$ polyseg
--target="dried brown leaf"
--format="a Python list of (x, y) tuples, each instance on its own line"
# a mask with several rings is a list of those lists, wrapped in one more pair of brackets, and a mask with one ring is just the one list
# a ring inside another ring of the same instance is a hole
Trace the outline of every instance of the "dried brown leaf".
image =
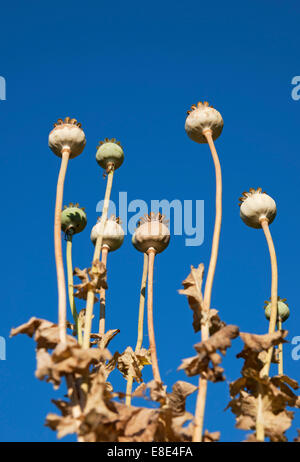
[[(87, 296), (87, 293), (91, 290), (95, 293), (100, 293), (101, 288), (107, 289), (108, 287), (106, 281), (106, 267), (103, 262), (98, 261), (94, 261), (92, 267), (93, 268), (86, 268), (82, 270), (78, 268), (74, 268), (74, 275), (78, 277), (81, 281), (81, 283), (73, 286), (76, 290), (74, 294), (77, 298), (86, 300)], [(99, 301), (95, 294), (94, 302)]]
[(106, 331), (104, 335), (96, 334), (91, 334), (90, 338), (95, 339), (95, 342), (101, 350), (102, 349), (107, 348), (110, 342), (120, 331), (119, 329), (112, 329), (110, 330)]
[(199, 331), (201, 326), (201, 322), (203, 306), (203, 298), (201, 290), (202, 286), (204, 270), (204, 266), (201, 262), (197, 268), (191, 265), (191, 271), (187, 278), (182, 282), (184, 288), (179, 290), (178, 293), (187, 296), (189, 305), (193, 312), (193, 327), (195, 332)]
[(215, 351), (219, 350), (223, 355), (226, 353), (226, 349), (231, 346), (231, 340), (238, 336), (239, 330), (237, 326), (231, 325), (227, 325), (218, 331), (207, 340), (199, 343), (194, 346), (199, 355), (190, 358), (184, 359), (179, 369), (183, 369), (188, 376), (201, 375), (201, 377), (214, 382), (222, 381), (225, 379), (223, 375), (223, 369), (219, 365), (221, 362), (221, 356)]
[(215, 442), (219, 441), (220, 437), (220, 433), (219, 431), (213, 432), (209, 432), (206, 429), (203, 435), (203, 442)]
[(47, 382), (51, 382), (55, 387), (59, 386), (62, 376), (73, 373), (83, 375), (87, 375), (92, 364), (96, 365), (102, 360), (112, 359), (108, 350), (103, 350), (92, 348), (84, 350), (78, 345), (59, 344), (54, 350), (51, 356), (45, 349), (40, 348), (37, 352), (37, 364), (36, 377), (41, 380), (46, 379)]
[(46, 422), (45, 425), (49, 427), (53, 430), (57, 431), (57, 436), (58, 438), (62, 438), (68, 434), (77, 433), (80, 425), (80, 420), (76, 419), (71, 416), (60, 416), (56, 414), (52, 413), (49, 413), (46, 418)]
[(244, 345), (244, 350), (249, 349), (253, 351), (258, 353), (264, 350), (268, 350), (272, 346), (278, 345), (280, 343), (287, 343), (284, 339), (288, 332), (286, 331), (277, 331), (271, 334), (259, 335), (241, 332), (240, 331), (240, 336), (244, 342), (245, 346)]
[(197, 390), (197, 387), (187, 382), (183, 381), (177, 381), (172, 388), (172, 392), (167, 394), (167, 407), (171, 410), (172, 414), (178, 416), (184, 414), (185, 410), (186, 398)]
[[(275, 442), (280, 441), (286, 441), (285, 432), (291, 425), (293, 416), (293, 412), (284, 409), (278, 413), (277, 406), (274, 407), (274, 401), (268, 392), (262, 394), (262, 417), (264, 426), (265, 434), (270, 440)], [(251, 395), (244, 391), (241, 391), (239, 397), (231, 401), (228, 405), (236, 416), (236, 428), (244, 430), (255, 430), (256, 426), (256, 422), (258, 405), (258, 397)]]
[[(19, 334), (26, 334), (30, 337), (34, 337), (34, 339), (37, 343), (37, 349), (41, 348), (52, 349), (56, 347), (60, 340), (59, 337), (59, 333), (57, 324), (51, 322), (43, 319), (32, 317), (29, 321), (16, 328), (12, 329), (10, 335), (12, 337)], [(69, 342), (73, 344), (77, 343), (75, 339), (71, 336), (67, 336)]]
[(167, 387), (160, 382), (155, 382), (157, 381), (153, 380), (147, 383), (147, 389), (149, 389), (150, 393), (150, 399), (154, 401), (158, 402), (162, 405), (166, 404), (167, 399), (167, 395), (166, 390)]

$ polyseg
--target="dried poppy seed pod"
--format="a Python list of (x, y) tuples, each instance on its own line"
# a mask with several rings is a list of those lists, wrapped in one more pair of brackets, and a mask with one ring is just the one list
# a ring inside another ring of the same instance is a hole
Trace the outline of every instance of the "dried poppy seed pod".
[(79, 208), (79, 204), (75, 204), (70, 203), (69, 206), (65, 206), (63, 211), (61, 213), (61, 225), (62, 231), (68, 234), (76, 234), (81, 232), (86, 227), (87, 221), (86, 212), (85, 214), (84, 208)]
[[(119, 219), (113, 216), (112, 216), (106, 221), (105, 225), (102, 242), (102, 247), (104, 246), (108, 247), (109, 251), (114, 251), (121, 247), (124, 240), (124, 232)], [(97, 223), (92, 229), (90, 238), (94, 245), (95, 245), (98, 237), (101, 230), (101, 217)]]
[(105, 138), (105, 140), (100, 142), (97, 148), (96, 159), (98, 163), (101, 167), (107, 171), (112, 164), (115, 170), (121, 166), (123, 162), (124, 158), (124, 153), (121, 144), (114, 138), (111, 139)]
[(187, 111), (188, 115), (186, 119), (185, 126), (186, 132), (191, 139), (196, 142), (201, 143), (207, 143), (207, 140), (203, 133), (207, 130), (211, 130), (213, 140), (217, 139), (220, 135), (222, 131), (223, 127), (223, 120), (221, 114), (211, 106), (210, 107), (208, 102), (198, 102), (197, 106), (195, 105), (192, 106), (190, 111)]
[(157, 214), (151, 213), (150, 215), (146, 215), (140, 220), (139, 224), (132, 237), (132, 242), (135, 248), (143, 253), (147, 252), (150, 248), (154, 249), (156, 253), (160, 253), (167, 248), (170, 240), (170, 232), (165, 220), (163, 216), (159, 213)]
[(254, 188), (250, 188), (249, 192), (244, 192), (240, 198), (240, 216), (246, 225), (257, 229), (261, 227), (261, 219), (266, 218), (269, 224), (272, 223), (275, 218), (277, 210), (275, 201), (260, 188), (256, 190)]
[(73, 158), (81, 154), (84, 148), (86, 143), (86, 139), (80, 123), (78, 123), (76, 119), (71, 119), (70, 117), (66, 117), (64, 121), (60, 118), (54, 125), (54, 129), (50, 132), (49, 137), (49, 147), (57, 156), (62, 157), (62, 149), (70, 149), (70, 158)]
[[(283, 322), (287, 320), (289, 318), (290, 312), (288, 304), (286, 303), (286, 299), (282, 299), (278, 296), (277, 309), (277, 313), (278, 319), (282, 321)], [(271, 303), (268, 299), (265, 303), (264, 309), (265, 311), (265, 315), (268, 320), (270, 320), (271, 314)]]

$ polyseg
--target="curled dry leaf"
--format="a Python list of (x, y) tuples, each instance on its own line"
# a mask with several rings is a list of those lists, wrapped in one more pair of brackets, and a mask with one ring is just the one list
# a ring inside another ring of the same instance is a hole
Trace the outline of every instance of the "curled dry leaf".
[(100, 349), (102, 349), (107, 348), (110, 342), (120, 331), (119, 329), (113, 329), (109, 330), (102, 335), (98, 334), (91, 334), (90, 338), (94, 339), (94, 342), (93, 343), (97, 344)]
[(110, 362), (107, 366), (110, 370), (113, 367), (117, 367), (127, 381), (129, 375), (132, 376), (135, 381), (139, 383), (143, 381), (141, 372), (144, 366), (151, 364), (151, 356), (149, 351), (144, 348), (140, 349), (138, 353), (135, 353), (131, 347), (127, 347), (125, 351), (120, 355), (117, 351)]
[(203, 298), (201, 290), (202, 286), (204, 271), (204, 266), (201, 262), (197, 268), (191, 265), (191, 271), (187, 278), (182, 282), (184, 288), (179, 290), (179, 294), (185, 295), (187, 296), (189, 305), (193, 312), (193, 327), (195, 332), (199, 331), (201, 326), (201, 322), (203, 306)]
[(207, 313), (204, 314), (203, 309), (203, 298), (201, 290), (203, 281), (204, 270), (204, 266), (201, 262), (197, 268), (191, 265), (191, 271), (187, 278), (181, 284), (185, 287), (179, 290), (178, 293), (187, 296), (189, 305), (193, 312), (193, 327), (195, 332), (200, 331), (201, 323), (205, 323), (208, 322), (210, 335), (212, 335), (226, 325), (225, 323), (221, 321), (218, 315), (218, 310), (212, 309)]
[(218, 349), (224, 356), (226, 352), (226, 349), (231, 346), (231, 340), (237, 337), (239, 333), (238, 327), (233, 325), (227, 325), (215, 333), (206, 341), (198, 343), (194, 347), (198, 353), (198, 355), (190, 358), (184, 359), (179, 369), (183, 369), (188, 376), (200, 375), (204, 378), (213, 382), (223, 381), (225, 379), (223, 375), (223, 369), (219, 365), (221, 362), (221, 357), (217, 352)]
[(197, 387), (187, 382), (183, 381), (178, 381), (174, 384), (172, 388), (172, 392), (167, 393), (166, 386), (159, 382), (153, 380), (147, 383), (143, 383), (138, 386), (133, 394), (133, 397), (142, 397), (146, 398), (147, 391), (149, 391), (151, 400), (155, 401), (160, 403), (162, 408), (171, 410), (173, 416), (178, 416), (184, 414), (185, 408), (186, 398), (191, 394), (196, 391)]
[(244, 350), (248, 349), (254, 352), (258, 353), (264, 350), (268, 350), (272, 346), (278, 345), (280, 343), (287, 343), (284, 339), (287, 335), (288, 331), (277, 331), (271, 334), (267, 334), (261, 335), (240, 332), (240, 336), (244, 342)]
[(52, 382), (56, 388), (60, 385), (61, 377), (71, 373), (83, 375), (87, 375), (89, 371), (89, 367), (93, 364), (98, 364), (102, 360), (106, 360), (112, 358), (108, 350), (103, 350), (92, 348), (84, 350), (77, 344), (75, 345), (71, 345), (67, 344), (60, 344), (56, 347), (51, 355), (44, 349), (39, 349), (37, 352), (37, 364), (36, 377), (41, 380), (46, 379), (47, 382)]
[(244, 365), (242, 371), (242, 376), (256, 377), (259, 375), (259, 371), (263, 368), (267, 352), (270, 347), (285, 342), (284, 338), (286, 337), (288, 331), (277, 331), (271, 334), (258, 335), (240, 332), (240, 336), (244, 343), (244, 347), (242, 351), (237, 355), (237, 358), (242, 358), (245, 360)]
[[(29, 336), (29, 337), (33, 337), (37, 344), (37, 348), (51, 349), (55, 348), (59, 341), (59, 333), (57, 324), (51, 322), (40, 318), (32, 317), (29, 321), (16, 328), (12, 329), (10, 335), (12, 337), (19, 334), (25, 334)], [(68, 335), (68, 341), (73, 344), (77, 343), (75, 339)]]
[[(274, 407), (274, 403), (270, 394), (265, 390), (262, 394), (261, 403), (261, 411), (264, 427), (265, 434), (272, 442), (286, 441), (285, 432), (291, 425), (293, 417), (293, 412), (284, 410), (278, 411), (277, 406)], [(258, 400), (257, 396), (251, 395), (245, 391), (241, 390), (239, 397), (231, 401), (228, 406), (236, 416), (236, 428), (244, 430), (255, 430), (256, 426), (256, 422), (258, 405)]]
[[(264, 364), (266, 353), (270, 347), (278, 344), (284, 342), (284, 338), (288, 333), (285, 331), (278, 331), (272, 334), (258, 335), (242, 333), (240, 335), (244, 342), (244, 349), (236, 356), (245, 360), (242, 370), (242, 376), (230, 384), (230, 394), (233, 399), (229, 402), (228, 406), (236, 416), (236, 427), (245, 430), (255, 430), (258, 405), (258, 393), (261, 397), (262, 407), (261, 411), (264, 426), (265, 434), (272, 441), (286, 441), (285, 432), (291, 425), (294, 413), (286, 410), (286, 406), (295, 407), (299, 407), (299, 399), (293, 391), (299, 388), (298, 383), (294, 380), (284, 375), (270, 377), (260, 377), (260, 371)], [(248, 441), (254, 441), (255, 436), (250, 436)]]
[(220, 433), (219, 431), (213, 432), (209, 432), (206, 429), (203, 435), (203, 442), (215, 442), (219, 441), (220, 437)]
[(197, 387), (187, 382), (183, 381), (177, 381), (172, 388), (172, 392), (167, 394), (167, 402), (166, 404), (169, 409), (171, 409), (173, 415), (179, 416), (184, 414), (185, 412), (186, 398), (197, 390)]
[(57, 431), (60, 438), (70, 433), (77, 433), (81, 441), (89, 442), (156, 442), (179, 441), (186, 442), (192, 439), (192, 427), (184, 427), (185, 423), (192, 420), (193, 415), (185, 411), (185, 403), (186, 397), (195, 391), (196, 387), (188, 383), (180, 381), (174, 385), (171, 393), (167, 394), (162, 384), (153, 382), (149, 384), (148, 389), (163, 398), (163, 406), (159, 409), (128, 406), (112, 400), (113, 396), (108, 387), (103, 374), (95, 370), (90, 376), (90, 383), (89, 392), (86, 397), (86, 403), (84, 409), (75, 414), (71, 403), (63, 400), (53, 401), (63, 415), (59, 416), (52, 413), (47, 416), (46, 425)]
[[(95, 293), (100, 293), (101, 288), (106, 289), (108, 288), (106, 281), (106, 267), (103, 262), (98, 261), (94, 261), (91, 268), (86, 268), (83, 270), (78, 269), (80, 268), (75, 268), (73, 274), (79, 278), (82, 282), (80, 284), (74, 285), (74, 288), (77, 289), (74, 294), (77, 298), (86, 300), (87, 296), (87, 293), (91, 290)], [(95, 294), (95, 301), (99, 301)]]
[(215, 309), (210, 309), (208, 317), (209, 331), (210, 336), (211, 336), (226, 326), (226, 323), (222, 321), (218, 315), (218, 311)]
[(164, 385), (160, 382), (154, 381), (156, 380), (151, 380), (151, 381), (147, 383), (147, 389), (149, 390), (150, 394), (150, 399), (153, 401), (159, 402), (162, 406), (166, 404), (167, 398), (166, 385)]
[(57, 437), (62, 438), (68, 434), (77, 433), (81, 422), (77, 419), (70, 415), (64, 416), (60, 416), (53, 413), (49, 413), (46, 418), (45, 425), (55, 431), (57, 431)]

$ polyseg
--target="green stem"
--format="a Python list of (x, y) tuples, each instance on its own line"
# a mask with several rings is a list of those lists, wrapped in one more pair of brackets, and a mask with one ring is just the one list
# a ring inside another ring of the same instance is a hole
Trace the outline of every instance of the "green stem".
[[(93, 257), (92, 270), (93, 272), (94, 267), (93, 263), (99, 260), (102, 246), (103, 235), (108, 211), (110, 197), (114, 172), (113, 167), (109, 172), (107, 178), (107, 182), (103, 209), (100, 224), (100, 228), (98, 237), (96, 243)], [(90, 338), (92, 323), (93, 312), (94, 302), (94, 290), (89, 290), (87, 294), (86, 306), (85, 323), (84, 333), (83, 340), (83, 348), (88, 349), (90, 345)]]
[(72, 234), (67, 234), (67, 238), (66, 259), (67, 265), (68, 287), (68, 291), (69, 301), (75, 327), (75, 331), (78, 337), (78, 341), (79, 345), (82, 345), (82, 330), (79, 322), (77, 309), (76, 308), (74, 297), (73, 282), (73, 276), (72, 253)]
[[(144, 317), (145, 295), (146, 285), (147, 281), (148, 263), (148, 255), (144, 252), (144, 258), (142, 278), (140, 292), (139, 310), (138, 321), (138, 332), (137, 341), (135, 349), (135, 354), (141, 349), (143, 340), (143, 331)], [(126, 397), (126, 405), (131, 406), (131, 397), (133, 381), (133, 377), (130, 373), (127, 380)]]

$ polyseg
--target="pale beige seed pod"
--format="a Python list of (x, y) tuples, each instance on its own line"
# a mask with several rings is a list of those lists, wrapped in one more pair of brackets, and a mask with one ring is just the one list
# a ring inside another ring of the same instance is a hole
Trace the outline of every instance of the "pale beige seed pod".
[(70, 149), (70, 158), (73, 158), (81, 154), (85, 146), (86, 142), (85, 134), (80, 125), (75, 118), (66, 117), (64, 120), (60, 119), (54, 124), (54, 129), (50, 132), (49, 137), (49, 147), (57, 156), (62, 157), (62, 153), (63, 149)]
[[(106, 222), (103, 235), (102, 243), (102, 247), (105, 246), (110, 250), (108, 251), (114, 251), (121, 247), (124, 240), (124, 231), (122, 227), (118, 218), (111, 216)], [(101, 231), (101, 217), (92, 229), (90, 237), (94, 245), (95, 245), (98, 237)]]
[(154, 249), (156, 253), (160, 253), (168, 247), (170, 239), (170, 232), (168, 226), (165, 224), (167, 223), (163, 216), (159, 213), (157, 214), (151, 213), (150, 215), (146, 215), (140, 220), (139, 224), (132, 237), (132, 242), (135, 248), (143, 253), (147, 252), (150, 248)]
[(272, 223), (276, 216), (277, 211), (275, 202), (273, 198), (268, 195), (259, 188), (256, 191), (254, 188), (250, 188), (249, 192), (244, 192), (240, 198), (240, 216), (246, 225), (257, 229), (261, 228), (261, 220), (265, 218), (267, 219), (269, 224)]
[(186, 119), (185, 126), (186, 132), (191, 139), (196, 142), (201, 143), (207, 143), (207, 140), (203, 133), (207, 130), (211, 130), (213, 140), (217, 139), (220, 135), (222, 131), (223, 127), (223, 120), (221, 114), (217, 110), (210, 106), (208, 102), (198, 102), (198, 104), (191, 106), (191, 110), (187, 111), (188, 115)]

